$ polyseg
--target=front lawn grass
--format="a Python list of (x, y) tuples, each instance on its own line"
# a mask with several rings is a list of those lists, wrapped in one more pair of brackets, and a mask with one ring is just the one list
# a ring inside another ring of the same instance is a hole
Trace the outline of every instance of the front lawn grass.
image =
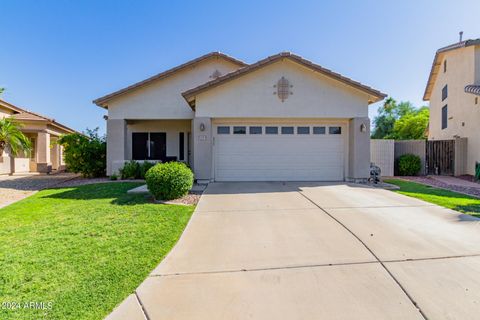
[(392, 190), (395, 192), (419, 199), (445, 207), (451, 209), (478, 217), (480, 217), (480, 199), (475, 197), (447, 190), (433, 187), (417, 183), (395, 179), (384, 180), (385, 182), (399, 186), (401, 190)]
[[(127, 182), (87, 185), (77, 187), (45, 190), (0, 210), (0, 305), (0, 319), (102, 319), (140, 284), (176, 243), (194, 210), (194, 206), (161, 205), (152, 203), (143, 195), (127, 194), (126, 191), (139, 185), (138, 183)], [(30, 302), (45, 303), (46, 310), (23, 307)], [(9, 309), (19, 303), (21, 308), (15, 310)], [(53, 303), (49, 311), (48, 303)]]

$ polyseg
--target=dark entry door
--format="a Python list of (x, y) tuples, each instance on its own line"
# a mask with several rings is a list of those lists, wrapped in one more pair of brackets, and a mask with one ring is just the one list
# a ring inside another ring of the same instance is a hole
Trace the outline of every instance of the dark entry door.
[(150, 155), (149, 159), (156, 160), (162, 160), (164, 161), (166, 157), (166, 133), (150, 133)]

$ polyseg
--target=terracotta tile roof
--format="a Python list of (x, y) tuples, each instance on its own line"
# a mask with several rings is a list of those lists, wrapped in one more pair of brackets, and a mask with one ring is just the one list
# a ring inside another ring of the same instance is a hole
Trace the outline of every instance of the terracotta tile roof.
[(480, 39), (474, 39), (472, 40), (467, 40), (463, 41), (453, 44), (441, 48), (436, 51), (427, 83), (424, 94), (423, 99), (425, 101), (429, 101), (430, 99), (432, 89), (439, 71), (444, 54), (447, 52), (461, 48), (464, 48), (469, 46), (480, 45)]
[(464, 89), (466, 93), (470, 93), (472, 94), (479, 95), (480, 97), (480, 85), (467, 85)]
[(106, 108), (106, 103), (113, 98), (120, 95), (130, 91), (148, 84), (154, 81), (165, 78), (176, 73), (177, 72), (194, 65), (200, 62), (213, 57), (223, 58), (224, 59), (238, 65), (238, 66), (243, 67), (247, 65), (246, 63), (237, 59), (220, 52), (212, 52), (202, 56), (170, 69), (155, 75), (146, 79), (112, 93), (99, 98), (93, 101), (93, 103), (101, 107)]
[(48, 118), (39, 114), (32, 112), (14, 105), (0, 99), (0, 106), (11, 110), (15, 113), (11, 116), (17, 120), (24, 121), (44, 121), (51, 125), (55, 126), (69, 133), (78, 132), (74, 130), (55, 121), (55, 119)]
[(31, 113), (25, 112), (20, 112), (22, 113), (15, 114), (11, 117), (13, 117), (18, 120), (22, 120), (37, 121), (48, 121), (44, 118)]
[(220, 85), (228, 81), (232, 80), (282, 59), (286, 58), (296, 62), (315, 71), (348, 85), (360, 90), (370, 95), (374, 98), (371, 103), (379, 101), (386, 97), (384, 93), (339, 74), (294, 54), (289, 52), (283, 52), (278, 54), (268, 57), (255, 63), (226, 74), (209, 82), (188, 90), (182, 93), (183, 97), (188, 101), (201, 92), (205, 91)]

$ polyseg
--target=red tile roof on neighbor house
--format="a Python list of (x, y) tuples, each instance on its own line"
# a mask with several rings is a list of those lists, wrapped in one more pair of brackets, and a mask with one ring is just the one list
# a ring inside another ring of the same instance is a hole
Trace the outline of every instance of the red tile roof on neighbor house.
[(304, 66), (331, 78), (369, 94), (372, 98), (368, 103), (373, 103), (381, 100), (387, 96), (378, 90), (372, 88), (323, 67), (290, 52), (283, 52), (278, 54), (271, 56), (257, 62), (226, 74), (199, 86), (188, 90), (182, 93), (183, 97), (190, 103), (191, 103), (195, 95), (220, 85), (273, 63), (281, 59), (289, 59)]
[(37, 121), (46, 122), (51, 125), (55, 126), (69, 133), (78, 132), (74, 130), (55, 121), (55, 119), (48, 118), (39, 114), (35, 113), (19, 107), (0, 99), (0, 106), (13, 111), (15, 113), (11, 116), (14, 118), (21, 121)]
[(124, 88), (99, 98), (93, 101), (93, 103), (101, 107), (107, 108), (107, 102), (113, 98), (138, 88), (149, 84), (154, 81), (165, 78), (187, 68), (195, 65), (207, 59), (216, 57), (217, 58), (221, 58), (231, 62), (241, 67), (246, 66), (247, 64), (237, 59), (220, 52), (212, 52), (202, 56), (170, 69), (157, 74), (142, 81), (136, 83)]
[(425, 101), (429, 101), (433, 87), (437, 77), (445, 53), (454, 50), (471, 46), (480, 45), (480, 39), (473, 39), (462, 41), (441, 48), (436, 51), (427, 83), (424, 94), (423, 99)]

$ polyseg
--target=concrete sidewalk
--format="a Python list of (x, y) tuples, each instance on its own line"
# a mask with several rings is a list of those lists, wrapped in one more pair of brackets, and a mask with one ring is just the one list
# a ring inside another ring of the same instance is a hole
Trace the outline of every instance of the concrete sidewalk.
[(111, 313), (108, 319), (387, 319), (476, 319), (480, 311), (480, 244), (480, 220), (415, 199), (384, 190), (355, 185), (315, 183), (215, 183), (209, 185), (178, 244), (133, 294)]

